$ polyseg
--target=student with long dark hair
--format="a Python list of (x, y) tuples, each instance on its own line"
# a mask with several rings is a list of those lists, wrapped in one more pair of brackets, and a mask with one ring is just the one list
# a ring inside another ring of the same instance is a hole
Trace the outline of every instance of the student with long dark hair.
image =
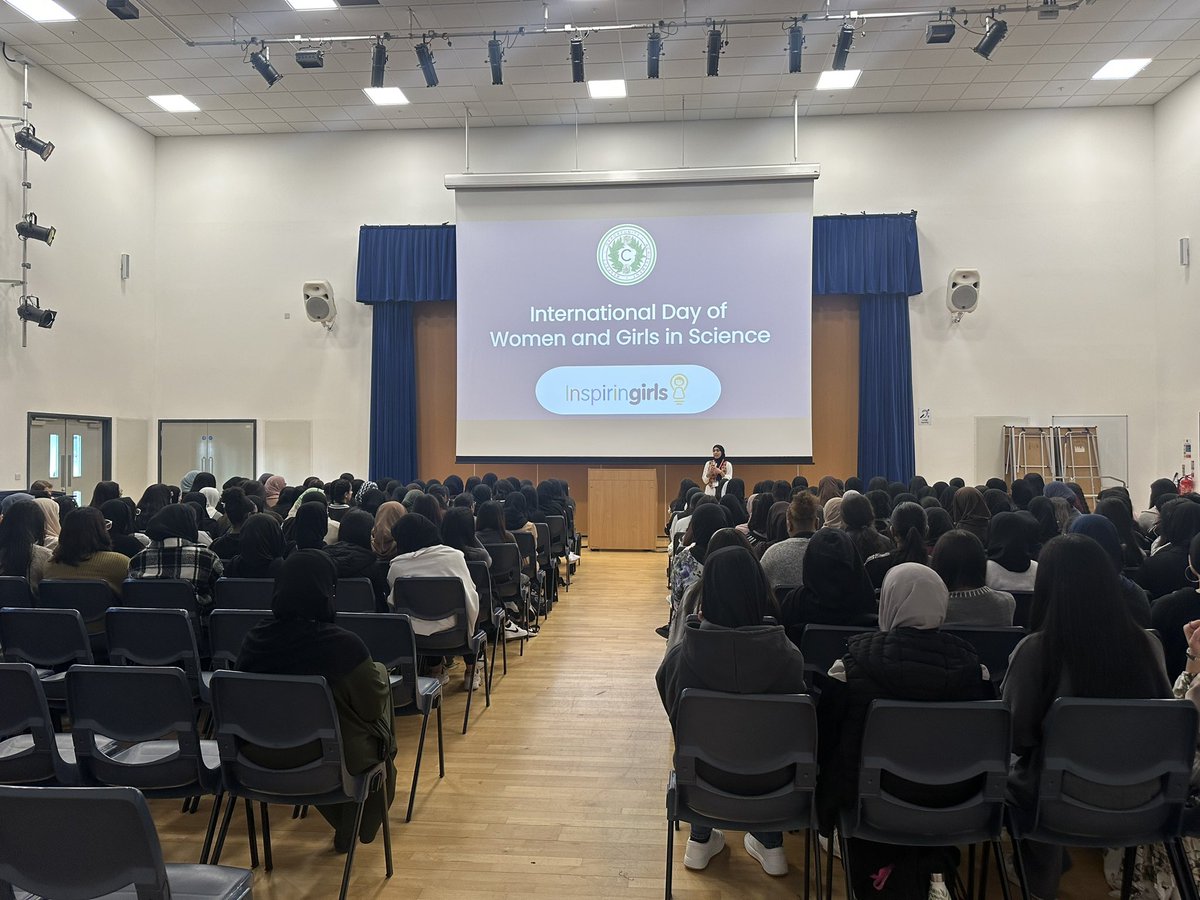
[[(1135, 623), (1121, 594), (1117, 574), (1106, 551), (1093, 539), (1072, 533), (1049, 541), (1040, 555), (1031, 616), (1031, 633), (1014, 649), (1003, 686), (1003, 698), (1012, 709), (1014, 754), (1019, 758), (1009, 785), (1018, 804), (1032, 806), (1037, 795), (1036, 764), (1042, 740), (1042, 722), (1054, 700), (1061, 696), (1142, 699), (1171, 697), (1171, 690), (1164, 665), (1161, 643)], [(1021, 845), (1031, 893), (1040, 898), (1055, 898), (1065, 861), (1062, 847), (1026, 841)], [(1112, 800), (1129, 809), (1149, 799), (1161, 789), (1156, 781), (1139, 800), (1137, 786), (1122, 789)]]
[(97, 509), (101, 508), (104, 502), (120, 498), (121, 494), (120, 485), (114, 481), (99, 481), (95, 486), (91, 500), (88, 505)]
[(123, 583), (129, 572), (130, 561), (128, 557), (112, 551), (104, 518), (99, 509), (89, 506), (74, 510), (66, 516), (54, 554), (44, 571), (44, 579), (99, 579), (107, 582), (116, 597), (120, 597)]
[(1118, 579), (1122, 596), (1132, 617), (1139, 626), (1145, 628), (1151, 627), (1151, 609), (1146, 592), (1123, 574), (1122, 568), (1121, 545), (1115, 528), (1109, 520), (1096, 514), (1088, 514), (1077, 518), (1070, 524), (1069, 533), (1086, 535), (1098, 543), (1104, 550)]
[(841, 512), (846, 532), (863, 562), (875, 555), (888, 552), (894, 548), (892, 541), (877, 531), (874, 524), (875, 516), (874, 510), (868, 498), (861, 494), (848, 492), (842, 499)]
[(135, 521), (135, 527), (140, 531), (144, 531), (155, 514), (171, 503), (171, 490), (169, 486), (164, 484), (155, 484), (147, 487), (137, 505), (138, 509)]
[(1132, 503), (1127, 493), (1111, 492), (1102, 492), (1096, 506), (1095, 513), (1109, 519), (1116, 529), (1122, 545), (1122, 569), (1137, 570), (1146, 559), (1141, 545), (1146, 539), (1138, 530), (1133, 518)]
[(132, 515), (128, 504), (122, 499), (113, 499), (104, 502), (100, 507), (100, 511), (105, 520), (112, 549), (116, 552), (131, 558), (143, 549), (145, 545), (132, 534), (133, 524)]
[(867, 573), (876, 589), (881, 588), (888, 571), (896, 566), (906, 562), (928, 565), (928, 552), (925, 544), (928, 527), (928, 520), (924, 509), (916, 503), (901, 503), (892, 511), (889, 531), (896, 546), (892, 551), (874, 556), (866, 561), (865, 566)]
[(198, 603), (205, 607), (211, 603), (213, 587), (223, 573), (223, 562), (209, 549), (198, 544), (198, 531), (194, 514), (190, 508), (180, 504), (170, 504), (155, 514), (146, 529), (146, 534), (152, 540), (148, 546), (129, 561), (129, 577), (143, 579), (181, 579), (189, 582), (196, 594)]
[(1157, 532), (1161, 516), (1161, 510), (1163, 503), (1178, 497), (1178, 488), (1172, 480), (1167, 478), (1161, 478), (1153, 481), (1150, 487), (1149, 501), (1147, 509), (1138, 514), (1137, 522), (1142, 531), (1148, 534), (1153, 534)]
[[(440, 527), (442, 543), (461, 552), (467, 562), (481, 562), (490, 567), (491, 558), (476, 536), (475, 520), (471, 511), (464, 508), (456, 508), (445, 511)], [(487, 501), (488, 504), (496, 501)]]
[(25, 494), (22, 499), (12, 500), (13, 495), (5, 499), (5, 507), (0, 519), (0, 575), (25, 577), (35, 591), (53, 552), (40, 544), (45, 530), (43, 511), (34, 501), (31, 495)]
[(1158, 546), (1144, 562), (1133, 579), (1149, 593), (1152, 600), (1187, 586), (1188, 550), (1192, 539), (1200, 530), (1200, 504), (1188, 498), (1179, 497), (1165, 503), (1162, 508)]
[(1011, 593), (993, 589), (986, 584), (989, 561), (982, 545), (972, 533), (959, 530), (951, 530), (940, 537), (933, 551), (931, 565), (950, 591), (946, 619), (946, 625), (985, 627), (1007, 627), (1013, 625), (1016, 603)]
[(323, 549), (335, 563), (338, 579), (365, 578), (371, 582), (375, 595), (377, 612), (387, 612), (387, 600), (390, 590), (387, 580), (387, 565), (372, 550), (371, 539), (375, 521), (373, 516), (359, 509), (351, 509), (341, 518), (338, 541)]

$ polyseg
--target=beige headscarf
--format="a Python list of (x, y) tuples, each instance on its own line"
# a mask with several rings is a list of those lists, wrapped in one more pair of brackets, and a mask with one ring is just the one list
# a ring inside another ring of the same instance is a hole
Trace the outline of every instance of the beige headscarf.
[(58, 505), (53, 499), (43, 497), (34, 500), (42, 510), (45, 521), (45, 533), (44, 542), (48, 543), (52, 540), (56, 542), (60, 533), (60, 509)]
[(272, 508), (277, 504), (280, 493), (286, 485), (286, 480), (283, 476), (277, 475), (273, 475), (266, 480), (264, 485), (266, 506)]
[(841, 509), (843, 501), (842, 497), (836, 497), (829, 500), (824, 507), (824, 523), (825, 527), (844, 529), (845, 525), (842, 515)]
[(374, 526), (371, 539), (372, 548), (377, 555), (385, 560), (390, 560), (397, 555), (396, 546), (392, 534), (392, 528), (406, 513), (406, 508), (398, 501), (388, 501), (380, 505), (376, 513)]
[(912, 628), (926, 630), (938, 629), (944, 624), (948, 605), (948, 590), (940, 576), (929, 567), (916, 563), (901, 563), (888, 571), (883, 581), (879, 602), (879, 626), (881, 631), (890, 631), (896, 628)]

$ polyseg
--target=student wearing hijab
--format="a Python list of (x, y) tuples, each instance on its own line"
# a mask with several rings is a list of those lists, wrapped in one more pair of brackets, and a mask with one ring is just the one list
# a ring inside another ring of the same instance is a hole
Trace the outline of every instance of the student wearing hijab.
[[(337, 575), (333, 562), (322, 551), (300, 550), (288, 558), (276, 579), (271, 618), (254, 627), (245, 638), (236, 664), (239, 671), (265, 674), (322, 676), (328, 684), (336, 706), (346, 768), (353, 775), (366, 771), (382, 762), (386, 763), (386, 797), (389, 808), (394, 798), (396, 742), (389, 675), (382, 665), (373, 661), (362, 639), (336, 625), (333, 601)], [(353, 841), (356, 807), (354, 802), (316, 807), (334, 829), (334, 847), (340, 853), (348, 852)], [(383, 821), (378, 796), (371, 796), (365, 803), (357, 836), (363, 844), (373, 841)], [(302, 760), (264, 748), (245, 746), (241, 751), (258, 766), (294, 766)]]
[(673, 619), (686, 591), (701, 578), (708, 542), (716, 531), (728, 525), (724, 510), (718, 503), (708, 502), (697, 506), (691, 518), (687, 533), (684, 538), (684, 545), (672, 560), (670, 575), (671, 599), (671, 615)]
[(1072, 509), (1072, 520), (1076, 515), (1083, 514), (1084, 510), (1081, 506), (1079, 498), (1069, 485), (1062, 482), (1054, 481), (1045, 486), (1044, 495), (1052, 500), (1060, 498), (1066, 501)]
[(1121, 543), (1122, 570), (1137, 570), (1146, 558), (1140, 546), (1130, 504), (1114, 496), (1098, 500), (1095, 513), (1103, 516), (1113, 523)]
[(119, 499), (121, 495), (121, 490), (119, 484), (113, 481), (99, 481), (95, 486), (89, 505), (94, 508), (100, 509), (103, 503), (109, 500)]
[[(326, 529), (323, 540), (325, 545), (335, 543), (338, 539), (339, 522), (329, 517), (328, 510), (328, 500), (323, 488), (310, 488), (303, 491), (289, 511), (288, 517), (283, 524), (283, 530), (286, 537), (300, 545), (299, 541), (295, 533), (297, 525), (295, 521), (304, 505), (311, 503), (318, 503), (323, 507), (325, 515), (324, 519)], [(315, 527), (316, 517), (314, 513), (308, 512), (309, 523)], [(312, 544), (311, 534), (306, 542)]]
[(996, 591), (1032, 593), (1036, 578), (1037, 564), (1033, 559), (1030, 544), (1030, 531), (1026, 522), (1022, 517), (1012, 512), (1003, 512), (991, 519), (987, 545), (987, 561), (986, 585)]
[(190, 470), (182, 478), (179, 486), (182, 493), (187, 493), (191, 491), (196, 477), (201, 474), (199, 470)]
[(1121, 566), (1121, 547), (1119, 537), (1113, 524), (1101, 515), (1089, 514), (1077, 518), (1071, 525), (1068, 533), (1081, 534), (1091, 538), (1103, 548), (1118, 579), (1121, 596), (1125, 601), (1131, 617), (1143, 628), (1151, 627), (1152, 615), (1151, 606), (1146, 592), (1123, 574)]
[(22, 493), (7, 496), (0, 507), (0, 575), (25, 577), (35, 592), (53, 552), (41, 544), (45, 529), (43, 512), (31, 495)]
[(198, 491), (203, 496), (209, 518), (215, 520), (222, 514), (218, 508), (220, 504), (221, 493), (216, 487), (206, 486)]
[(57, 544), (61, 528), (60, 521), (60, 507), (52, 498), (38, 497), (34, 501), (42, 511), (44, 522), (44, 533), (40, 540), (40, 544), (52, 550)]
[(281, 493), (286, 486), (286, 480), (283, 476), (277, 475), (272, 475), (266, 479), (264, 484), (265, 500), (268, 508), (273, 508), (278, 504)]
[(860, 559), (864, 561), (875, 555), (888, 552), (894, 548), (892, 541), (877, 531), (874, 524), (875, 512), (869, 500), (861, 494), (848, 492), (842, 499), (841, 512), (847, 534), (858, 552)]
[(298, 549), (323, 549), (326, 545), (326, 538), (329, 528), (328, 512), (325, 504), (313, 500), (300, 505), (294, 518), (291, 537)]
[(338, 541), (324, 548), (325, 553), (334, 561), (339, 579), (354, 578), (366, 578), (371, 582), (376, 598), (376, 612), (387, 612), (387, 599), (390, 591), (387, 579), (387, 566), (373, 550), (371, 542), (375, 519), (363, 510), (353, 509), (346, 513), (340, 524)]
[(823, 513), (823, 525), (827, 527), (843, 529), (845, 526), (842, 509), (844, 501), (844, 497), (833, 497), (824, 504)]
[(108, 524), (107, 528), (112, 550), (125, 556), (131, 558), (143, 549), (144, 545), (132, 534), (132, 519), (128, 505), (120, 499), (111, 499), (103, 503), (100, 508), (101, 514)]
[(208, 514), (207, 500), (202, 493), (195, 491), (184, 495), (182, 502), (192, 504), (197, 516), (197, 526), (199, 531), (204, 532), (209, 536), (210, 540), (219, 534), (217, 524)]
[(216, 488), (216, 484), (215, 475), (210, 472), (205, 472), (201, 471), (193, 479), (190, 491), (194, 492), (198, 492), (207, 487), (211, 487)]
[[(1018, 759), (1009, 783), (1010, 794), (1019, 806), (1032, 807), (1037, 793), (1037, 765), (1042, 743), (1042, 723), (1053, 701), (1060, 697), (1151, 699), (1172, 697), (1159, 642), (1130, 616), (1108, 554), (1097, 542), (1077, 533), (1049, 541), (1041, 553), (1031, 616), (1031, 633), (1014, 649), (1003, 685), (1003, 698), (1012, 711), (1012, 750)], [(1062, 847), (1024, 841), (1021, 849), (1032, 895), (1053, 899), (1057, 894), (1066, 854)], [(1162, 790), (1157, 781), (1151, 786), (1138, 785), (1120, 788), (1110, 801), (1130, 810)]]
[(1031, 499), (1028, 506), (1028, 511), (1034, 518), (1037, 524), (1033, 550), (1040, 552), (1041, 547), (1062, 533), (1054, 509), (1052, 501), (1039, 494)]
[(396, 555), (396, 548), (392, 533), (395, 525), (407, 512), (402, 503), (395, 501), (389, 501), (382, 504), (376, 512), (371, 541), (372, 549), (380, 559), (389, 563)]
[(953, 529), (953, 523), (948, 512), (939, 506), (926, 508), (927, 525), (926, 542), (927, 553), (931, 554), (938, 540), (945, 534)]
[(991, 514), (982, 494), (974, 487), (962, 487), (955, 491), (949, 511), (956, 529), (968, 531), (973, 534), (983, 543), (987, 541), (987, 532)]
[(993, 517), (1001, 513), (1008, 512), (1012, 512), (1014, 508), (1012, 501), (1007, 492), (998, 489), (990, 488), (984, 492), (984, 501), (990, 513)]
[(760, 556), (769, 542), (768, 527), (769, 513), (774, 501), (773, 495), (769, 493), (757, 493), (752, 499), (750, 507), (750, 516), (746, 527), (745, 534), (754, 552)]
[(1026, 474), (1023, 479), (1028, 485), (1032, 491), (1035, 497), (1044, 495), (1045, 483), (1044, 479), (1040, 474), (1031, 472)]
[(763, 569), (773, 589), (783, 586), (799, 586), (803, 584), (803, 563), (809, 541), (819, 528), (818, 515), (818, 499), (806, 492), (796, 496), (785, 509), (786, 537), (780, 540), (772, 533), (773, 543), (765, 551), (761, 558)]
[(714, 444), (712, 448), (712, 458), (706, 461), (703, 468), (701, 482), (707, 495), (719, 498), (723, 494), (728, 482), (733, 476), (733, 465), (726, 457), (724, 447), (719, 444)]
[(1160, 520), (1160, 512), (1164, 497), (1171, 499), (1178, 496), (1178, 488), (1171, 479), (1163, 478), (1153, 481), (1150, 488), (1149, 503), (1147, 509), (1138, 515), (1137, 522), (1140, 529), (1147, 534), (1156, 534)]
[(924, 565), (928, 564), (928, 551), (926, 545), (928, 530), (928, 520), (924, 509), (915, 503), (902, 503), (897, 506), (892, 514), (889, 530), (895, 545), (895, 550), (869, 558), (865, 563), (865, 569), (873, 585), (881, 588), (887, 574), (895, 566), (908, 562)]
[(873, 508), (875, 518), (874, 527), (881, 534), (887, 533), (889, 526), (891, 513), (893, 506), (890, 497), (885, 490), (871, 490), (866, 495)]
[(145, 532), (152, 542), (131, 559), (129, 565), (129, 577), (139, 579), (180, 579), (190, 583), (201, 606), (206, 607), (211, 603), (213, 586), (223, 573), (223, 562), (211, 550), (198, 544), (198, 532), (193, 512), (182, 504), (170, 504), (154, 515)]
[(744, 525), (748, 522), (748, 515), (744, 503), (741, 498), (735, 495), (731, 492), (727, 491), (721, 498), (719, 502), (722, 507), (726, 510), (727, 517), (732, 527)]
[(945, 625), (980, 627), (1012, 627), (1016, 607), (1015, 597), (1005, 591), (992, 589), (986, 585), (988, 559), (983, 547), (974, 535), (960, 530), (951, 530), (940, 537), (932, 552), (931, 567), (941, 578), (950, 592)]
[(809, 624), (874, 626), (876, 622), (876, 605), (874, 591), (852, 539), (845, 531), (826, 527), (816, 532), (808, 542), (803, 561), (802, 577), (803, 585), (789, 592), (782, 602), (781, 620), (793, 642), (798, 646), (804, 628)]
[(1188, 550), (1192, 539), (1200, 530), (1200, 505), (1189, 499), (1180, 497), (1166, 502), (1162, 508), (1159, 545), (1144, 562), (1134, 577), (1134, 581), (1147, 591), (1152, 600), (1161, 597), (1188, 586), (1187, 572), (1189, 563)]
[(283, 535), (280, 524), (276, 518), (262, 513), (256, 513), (249, 516), (242, 525), (238, 535), (239, 552), (224, 565), (224, 575), (228, 577), (251, 578), (276, 578), (286, 558), (289, 554), (290, 549)]
[(1011, 497), (1013, 505), (1016, 510), (1027, 510), (1030, 501), (1034, 498), (1033, 491), (1029, 483), (1023, 479), (1015, 479), (1011, 486)]
[(66, 517), (59, 540), (50, 562), (46, 565), (43, 577), (48, 579), (87, 580), (104, 580), (118, 599), (121, 595), (123, 582), (129, 572), (130, 558), (112, 550), (104, 518), (100, 510), (90, 506), (74, 510)]
[[(694, 688), (741, 694), (793, 694), (806, 692), (803, 657), (778, 624), (766, 623), (767, 617), (777, 617), (779, 613), (765, 575), (752, 553), (741, 547), (728, 547), (710, 552), (702, 576), (702, 604), (699, 618), (690, 617), (679, 642), (668, 650), (655, 676), (659, 694), (673, 727), (676, 723), (680, 699), (684, 690)], [(788, 869), (781, 832), (747, 833), (742, 844), (770, 876), (786, 875)], [(683, 862), (688, 869), (701, 870), (726, 846), (723, 832), (693, 825)]]
[(223, 534), (210, 544), (210, 549), (223, 560), (232, 559), (241, 552), (240, 531), (247, 519), (256, 512), (256, 508), (240, 487), (232, 487), (223, 492), (221, 504), (224, 508), (227, 527)]

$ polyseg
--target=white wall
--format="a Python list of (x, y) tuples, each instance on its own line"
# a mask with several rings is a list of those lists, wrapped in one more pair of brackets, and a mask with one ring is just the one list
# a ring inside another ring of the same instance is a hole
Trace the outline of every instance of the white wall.
[[(30, 207), (44, 224), (58, 228), (53, 246), (30, 242), (31, 292), (61, 314), (51, 332), (29, 327), (29, 347), (21, 349), (21, 327), (15, 313), (20, 289), (0, 287), (0, 490), (21, 487), (26, 479), (26, 412), (31, 411), (146, 418), (155, 326), (154, 214), (154, 138), (107, 108), (42, 70), (30, 69), (31, 116), (39, 134), (57, 145), (48, 162), (30, 155)], [(10, 125), (5, 122), (0, 152), (0, 278), (19, 278), (21, 248), (13, 227), (21, 216), (20, 178), (21, 154), (12, 147)], [(0, 69), (0, 115), (19, 115), (22, 94), (21, 69), (6, 63)], [(132, 278), (123, 284), (119, 276), (120, 253), (132, 254)]]

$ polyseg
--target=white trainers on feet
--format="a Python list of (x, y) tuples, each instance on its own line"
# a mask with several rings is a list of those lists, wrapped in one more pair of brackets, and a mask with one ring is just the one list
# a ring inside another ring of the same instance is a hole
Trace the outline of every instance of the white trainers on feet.
[(450, 680), (449, 676), (444, 665), (431, 666), (429, 670), (429, 677), (437, 678), (440, 684), (444, 686), (448, 684)]
[(529, 638), (530, 634), (526, 629), (522, 628), (512, 621), (508, 621), (504, 627), (505, 640)]
[(772, 876), (785, 876), (788, 872), (788, 866), (784, 849), (782, 847), (769, 849), (747, 832), (744, 839), (744, 846), (747, 852), (760, 863), (765, 872)]
[(469, 690), (473, 687), (477, 690), (483, 688), (483, 664), (478, 664), (473, 666), (468, 665), (467, 670), (464, 674), (463, 686), (464, 690)]
[(686, 868), (694, 870), (702, 870), (706, 868), (712, 858), (725, 848), (725, 839), (722, 831), (714, 829), (707, 842), (701, 843), (688, 839), (684, 859), (684, 864)]
[(576, 563), (580, 561), (580, 556), (573, 552), (568, 552), (568, 561), (571, 563)]

